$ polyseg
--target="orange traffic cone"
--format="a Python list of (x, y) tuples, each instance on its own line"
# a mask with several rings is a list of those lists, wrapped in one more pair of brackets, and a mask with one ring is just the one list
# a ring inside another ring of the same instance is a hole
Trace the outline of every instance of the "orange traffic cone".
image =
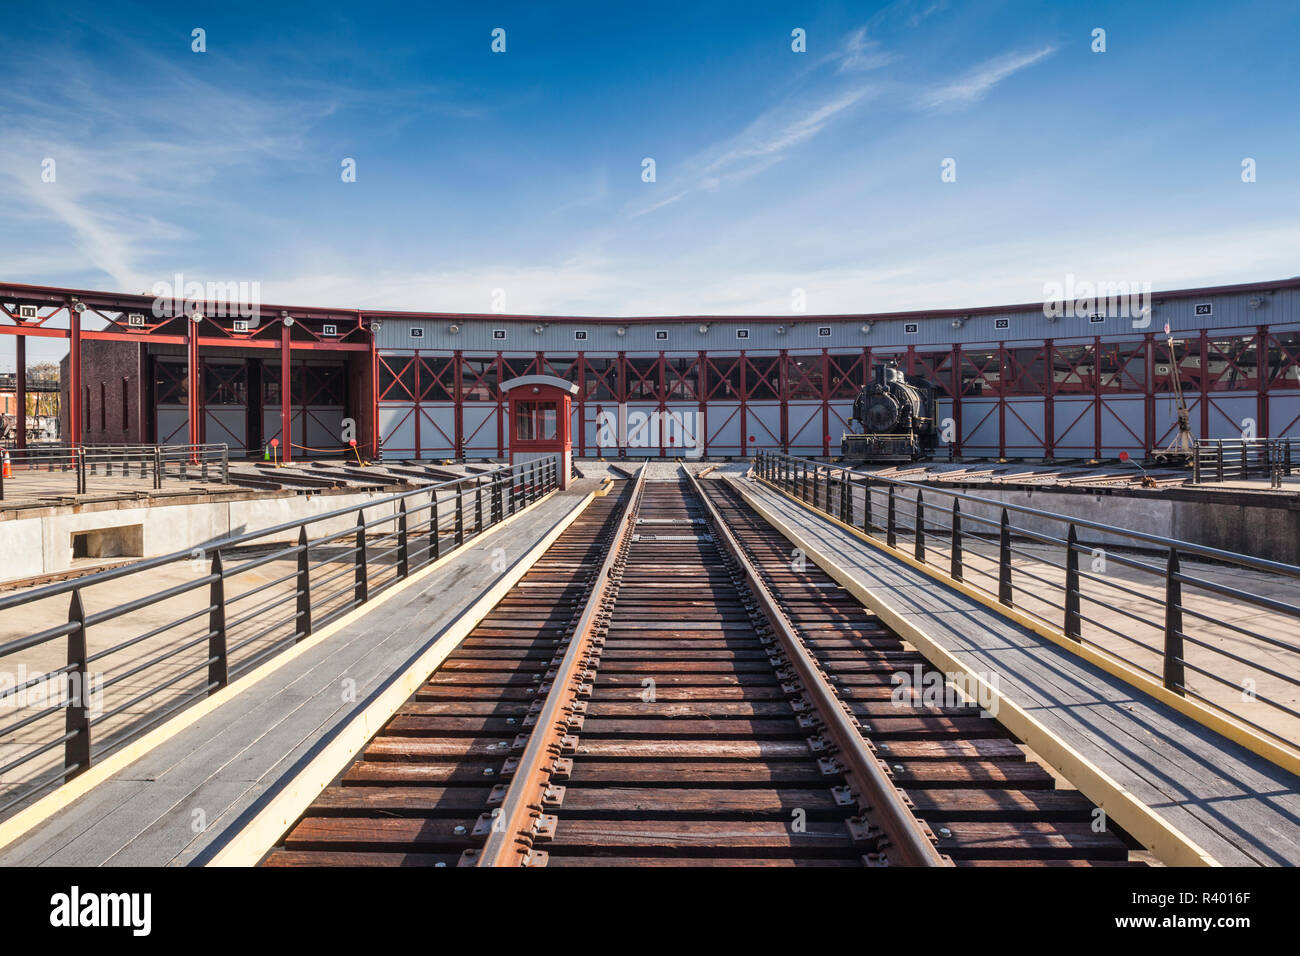
[(3, 478), (13, 478), (12, 471), (11, 460), (8, 451), (3, 451)]

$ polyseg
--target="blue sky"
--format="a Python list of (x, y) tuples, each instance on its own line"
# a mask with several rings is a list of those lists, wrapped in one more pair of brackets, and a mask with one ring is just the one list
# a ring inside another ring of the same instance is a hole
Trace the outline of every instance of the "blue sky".
[[(1292, 2), (1056, 3), (922, 1), (890, 3), (576, 3), (557, 13), (536, 4), (245, 4), (6, 3), (0, 50), (0, 272), (3, 280), (140, 292), (178, 272), (196, 281), (259, 281), (263, 302), (488, 312), (493, 289), (504, 289), (506, 311), (602, 314), (789, 313), (793, 288), (806, 289), (808, 312), (853, 312), (1033, 301), (1053, 279), (1148, 280), (1157, 289), (1300, 274), (1300, 125), (1298, 121), (1300, 6)], [(207, 53), (191, 52), (192, 29), (205, 29)], [(506, 53), (491, 52), (491, 30), (506, 30)], [(806, 30), (807, 53), (791, 51), (792, 29)], [(340, 163), (355, 158), (358, 181), (343, 183)], [(1242, 183), (1241, 161), (1256, 160), (1257, 182)], [(1095, 27), (1106, 29), (1106, 53), (1091, 52)], [(956, 160), (956, 182), (941, 182), (943, 159)], [(642, 182), (643, 158), (655, 159), (656, 182)], [(41, 182), (44, 159), (56, 160), (56, 182)]]

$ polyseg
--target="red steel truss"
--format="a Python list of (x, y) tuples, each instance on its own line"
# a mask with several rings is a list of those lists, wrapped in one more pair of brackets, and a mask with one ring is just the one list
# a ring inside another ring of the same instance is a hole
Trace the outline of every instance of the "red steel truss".
[[(82, 342), (95, 341), (181, 345), (187, 349), (188, 443), (201, 444), (204, 403), (199, 356), (201, 347), (216, 347), (279, 351), (282, 381), (290, 381), (290, 359), (293, 352), (374, 352), (373, 339), (360, 311), (259, 305), (256, 323), (229, 302), (204, 300), (191, 303), (194, 312), (180, 315), (173, 302), (155, 311), (155, 297), (24, 285), (0, 285), (0, 334), (17, 336), (19, 365), (25, 367), (25, 337), (63, 338), (69, 342), (68, 423), (67, 443), (78, 444), (82, 439), (84, 419), (82, 408), (85, 385), (82, 374)], [(282, 453), (285, 461), (293, 458), (290, 427), (291, 403), (286, 395), (282, 401), (281, 435), (285, 437)], [(371, 427), (371, 454), (378, 452), (378, 434)], [(86, 329), (87, 321), (102, 321), (103, 329)], [(25, 429), (19, 429), (19, 443), (25, 443)], [(141, 402), (148, 400), (141, 381)]]
[[(388, 447), (398, 457), (436, 448), (455, 455), (505, 455), (505, 400), (498, 383), (524, 373), (547, 373), (577, 383), (575, 442), (579, 456), (602, 453), (589, 443), (596, 414), (624, 403), (664, 413), (692, 407), (705, 414), (704, 453), (745, 453), (768, 448), (826, 455), (836, 452), (851, 402), (875, 364), (890, 361), (937, 384), (954, 453), (1003, 456), (1098, 457), (1115, 446), (1142, 453), (1163, 447), (1175, 428), (1169, 409), (1170, 375), (1179, 374), (1200, 435), (1225, 437), (1251, 418), (1260, 437), (1300, 434), (1300, 409), (1270, 404), (1270, 396), (1300, 395), (1300, 332), (1267, 327), (1177, 334), (1172, 355), (1166, 337), (1151, 331), (1113, 342), (1096, 337), (1026, 343), (956, 344), (946, 347), (671, 352), (531, 353), (526, 355), (424, 350), (379, 353), (370, 326), (372, 319), (442, 315), (261, 305), (259, 323), (245, 330), (222, 302), (197, 302), (198, 321), (184, 315), (154, 315), (152, 297), (0, 284), (0, 334), (15, 335), (21, 363), (27, 336), (61, 338), (69, 342), (68, 441), (80, 441), (88, 386), (82, 376), (81, 343), (88, 340), (177, 345), (186, 347), (190, 442), (200, 442), (205, 399), (199, 350), (211, 347), (269, 350), (286, 382), (293, 352), (362, 352), (360, 400), (369, 417), (360, 432), (373, 455), (380, 453), (380, 406), (401, 406), (389, 430), (413, 419), (413, 448)], [(665, 458), (681, 453), (662, 432), (649, 450)], [(291, 401), (282, 401), (281, 435), (290, 435)], [(423, 413), (433, 408), (445, 412), (437, 419)], [(1246, 291), (1252, 285), (1212, 291)]]
[[(457, 422), (464, 406), (470, 402), (505, 402), (496, 384), (515, 375), (541, 371), (579, 384), (575, 405), (580, 424), (593, 424), (598, 410), (614, 411), (621, 402), (662, 412), (689, 406), (706, 413), (704, 454), (717, 454), (719, 448), (806, 450), (824, 455), (836, 454), (852, 401), (876, 364), (891, 362), (938, 385), (942, 415), (954, 420), (954, 454), (1015, 456), (1098, 457), (1115, 446), (1141, 453), (1161, 448), (1173, 434), (1168, 413), (1161, 428), (1158, 408), (1170, 401), (1168, 344), (1161, 335), (1147, 334), (1129, 341), (1047, 340), (1038, 345), (953, 346), (947, 349), (863, 349), (850, 352), (779, 350), (730, 353), (579, 354), (518, 356), (427, 353), (381, 355), (380, 402), (412, 406), (410, 414), (429, 401), (454, 409)], [(1201, 396), (1201, 435), (1225, 434), (1230, 416), (1214, 412), (1225, 399), (1249, 396), (1260, 435), (1300, 433), (1300, 411), (1270, 423), (1268, 393), (1286, 390), (1300, 397), (1300, 332), (1271, 333), (1263, 325), (1251, 333), (1194, 335), (1176, 340), (1177, 368), (1189, 397)], [(465, 369), (458, 392), (446, 373), (435, 396), (422, 386), (430, 361)], [(590, 448), (587, 427), (574, 432), (578, 455), (599, 454), (603, 449)], [(662, 458), (681, 454), (662, 436), (646, 450)], [(780, 406), (779, 420), (754, 414), (757, 403)], [(995, 445), (969, 439), (980, 430), (997, 431)], [(441, 447), (464, 445), (443, 439)], [(417, 453), (418, 446), (394, 451)]]

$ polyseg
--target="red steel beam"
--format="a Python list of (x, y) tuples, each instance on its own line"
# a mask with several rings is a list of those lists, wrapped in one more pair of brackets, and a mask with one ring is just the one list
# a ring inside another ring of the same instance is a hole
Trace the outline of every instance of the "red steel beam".
[(70, 378), (68, 419), (69, 426), (68, 443), (77, 446), (82, 440), (81, 402), (82, 386), (80, 314), (69, 307), (69, 374)]
[(187, 375), (188, 435), (191, 446), (201, 444), (200, 415), (200, 390), (198, 328), (199, 322), (190, 320), (187, 348)]
[(290, 320), (287, 316), (281, 319), (280, 363), (281, 377), (280, 399), (281, 403), (281, 460), (286, 463), (292, 461), (291, 420), (292, 409), (291, 398), (291, 376), (290, 361), (291, 353), (290, 330)]
[(15, 365), (16, 371), (15, 388), (16, 412), (16, 448), (25, 449), (27, 444), (26, 437), (26, 358), (25, 337), (20, 336), (15, 339)]

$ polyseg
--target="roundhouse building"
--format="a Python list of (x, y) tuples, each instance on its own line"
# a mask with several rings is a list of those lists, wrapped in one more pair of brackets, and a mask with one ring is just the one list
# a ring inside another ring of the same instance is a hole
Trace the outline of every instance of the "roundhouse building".
[(389, 458), (504, 458), (510, 446), (507, 406), (498, 383), (526, 374), (549, 374), (577, 383), (572, 426), (575, 455), (731, 456), (766, 450), (834, 456), (857, 394), (877, 364), (888, 363), (936, 383), (945, 432), (939, 454), (970, 457), (1085, 458), (1148, 454), (1169, 444), (1178, 421), (1171, 382), (1179, 376), (1197, 437), (1300, 437), (1300, 277), (1278, 281), (1152, 293), (1146, 315), (1098, 302), (1002, 306), (858, 315), (594, 317), (427, 313), (262, 305), (256, 318), (222, 317), (222, 302), (195, 303), (192, 315), (154, 315), (151, 297), (0, 284), (0, 334), (65, 337), (71, 350), (64, 362), (63, 435), (71, 441), (220, 442), (258, 455), (271, 440), (289, 436), (288, 458), (341, 454), (353, 434), (364, 452)]

